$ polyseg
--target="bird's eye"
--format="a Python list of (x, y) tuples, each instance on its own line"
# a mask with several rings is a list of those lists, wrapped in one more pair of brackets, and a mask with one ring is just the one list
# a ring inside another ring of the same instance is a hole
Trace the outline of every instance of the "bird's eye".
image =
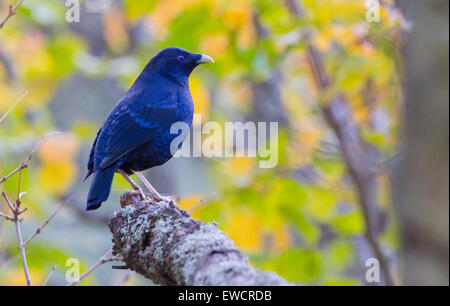
[(179, 62), (184, 61), (184, 56), (178, 56), (178, 61), (181, 61)]

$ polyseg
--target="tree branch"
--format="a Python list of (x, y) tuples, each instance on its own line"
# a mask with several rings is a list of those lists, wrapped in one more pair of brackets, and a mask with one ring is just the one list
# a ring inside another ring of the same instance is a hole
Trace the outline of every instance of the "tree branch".
[(15, 169), (11, 172), (0, 179), (0, 183), (3, 183), (13, 175), (23, 169), (27, 168), (32, 157), (35, 152), (41, 143), (49, 136), (55, 134), (60, 133), (62, 132), (56, 131), (52, 132), (50, 132), (40, 139), (39, 141), (34, 147), (31, 152), (25, 160), (21, 162), (21, 164)]
[(20, 215), (27, 210), (26, 209), (20, 210), (20, 195), (14, 205), (8, 198), (5, 192), (1, 192), (3, 197), (8, 204), (14, 216), (12, 221), (15, 225), (16, 233), (18, 241), (18, 247), (20, 254), (25, 275), (28, 287), (32, 285), (30, 276), (27, 263), (25, 251), (25, 244), (24, 246), (20, 225), (21, 220)]
[(74, 195), (70, 197), (65, 201), (61, 204), (59, 206), (47, 220), (38, 228), (36, 230), (23, 244), (25, 246), (33, 239), (39, 234), (41, 233), (41, 232), (50, 222), (63, 207), (71, 201), (71, 199), (76, 195)]
[(0, 123), (4, 120), (12, 109), (28, 94), (28, 91), (27, 91), (19, 97), (7, 111), (0, 119)]
[[(66, 201), (60, 205), (52, 215), (44, 222), (42, 226), (37, 229), (33, 235), (24, 242), (23, 237), (20, 226), (20, 222), (24, 219), (20, 217), (26, 210), (27, 212), (27, 207), (21, 209), (21, 198), (27, 192), (21, 192), (21, 186), (22, 170), (28, 166), (28, 162), (31, 160), (32, 156), (40, 144), (45, 138), (52, 133), (49, 133), (40, 140), (35, 146), (28, 158), (23, 161), (19, 167), (1, 180), (0, 179), (0, 183), (4, 181), (12, 175), (19, 172), (19, 178), (17, 196), (16, 200), (14, 204), (10, 201), (5, 192), (2, 192), (2, 195), (12, 213), (11, 217), (4, 213), (0, 212), (0, 216), (14, 223), (16, 231), (16, 235), (18, 240), (18, 247), (20, 254), (25, 275), (27, 285), (31, 286), (32, 284), (28, 268), (25, 249), (26, 245), (36, 236), (41, 232), (44, 227), (48, 224), (63, 207), (70, 201), (71, 197)], [(48, 282), (54, 271), (54, 269), (52, 269), (44, 285)]]
[[(322, 110), (325, 118), (329, 125), (334, 131), (339, 141), (343, 157), (350, 176), (355, 186), (356, 190), (362, 209), (366, 225), (366, 231), (365, 236), (379, 262), (387, 285), (394, 285), (387, 258), (385, 257), (377, 240), (377, 230), (380, 224), (380, 215), (377, 202), (377, 191), (376, 171), (378, 164), (378, 158), (376, 149), (364, 142), (360, 135), (359, 129), (353, 117), (352, 110), (343, 94), (338, 94), (322, 105)], [(330, 86), (331, 81), (323, 62), (322, 55), (318, 49), (311, 43), (311, 34), (307, 31), (305, 38), (307, 46), (306, 49), (308, 63), (313, 73), (317, 88), (323, 93), (327, 91)], [(305, 13), (302, 6), (298, 4), (295, 0), (288, 0), (287, 3), (293, 15), (297, 18), (301, 19), (305, 18)]]
[(44, 282), (42, 286), (47, 286), (56, 269), (56, 265), (54, 265), (49, 273), (49, 274)]
[(66, 285), (69, 286), (73, 286), (77, 284), (82, 280), (89, 275), (101, 265), (108, 262), (113, 261), (119, 260), (121, 257), (116, 255), (117, 256), (111, 256), (112, 252), (112, 249), (109, 249), (103, 256), (98, 259), (96, 263), (95, 263), (84, 273), (79, 277), (79, 279), (68, 284)]
[(121, 208), (110, 221), (109, 226), (113, 236), (113, 254), (121, 254), (128, 267), (157, 284), (166, 285), (290, 285), (287, 281), (272, 272), (259, 271), (250, 266), (248, 260), (236, 247), (233, 241), (217, 228), (217, 224), (200, 222), (191, 218), (186, 211), (177, 209), (175, 202), (141, 202), (139, 195), (134, 192), (130, 191), (121, 196)]
[(9, 18), (16, 14), (16, 12), (20, 5), (22, 4), (23, 0), (19, 0), (16, 4), (15, 6), (11, 5), (9, 5), (9, 9), (7, 14), (0, 23), (0, 29), (1, 29)]

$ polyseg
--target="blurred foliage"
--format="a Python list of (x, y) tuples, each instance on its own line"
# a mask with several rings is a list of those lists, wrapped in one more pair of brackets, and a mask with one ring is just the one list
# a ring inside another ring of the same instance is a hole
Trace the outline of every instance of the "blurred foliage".
[[(85, 6), (91, 1), (82, 1), (81, 24), (66, 22), (64, 1), (51, 0), (25, 1), (0, 32), (0, 114), (4, 114), (23, 92), (30, 91), (0, 125), (0, 177), (12, 171), (46, 132), (61, 128), (56, 123), (61, 114), (52, 111), (51, 106), (71, 97), (56, 98), (60, 89), (72, 79), (80, 75), (93, 80), (115, 78), (124, 92), (155, 51), (167, 46), (177, 46), (212, 56), (216, 63), (196, 70), (190, 80), (196, 113), (202, 114), (202, 119), (223, 122), (253, 118), (259, 101), (255, 100), (255, 86), (279, 75), (275, 87), (279, 90), (281, 103), (275, 107), (288, 121), (280, 126), (278, 167), (271, 169), (259, 169), (255, 158), (204, 159), (211, 182), (210, 191), (218, 191), (219, 195), (210, 198), (192, 213), (196, 219), (216, 222), (250, 258), (257, 267), (275, 271), (289, 280), (307, 284), (346, 285), (361, 284), (364, 263), (358, 255), (361, 251), (355, 241), (365, 230), (361, 209), (345, 168), (334, 134), (323, 120), (319, 104), (327, 98), (316, 90), (305, 56), (302, 35), (304, 29), (312, 29), (315, 44), (323, 53), (333, 84), (326, 96), (342, 92), (349, 101), (365, 140), (377, 148), (383, 160), (396, 153), (400, 106), (399, 77), (396, 30), (399, 24), (396, 14), (387, 8), (392, 1), (383, 1), (380, 23), (366, 23), (364, 0), (304, 0), (307, 17), (303, 20), (295, 19), (285, 1), (265, 0), (205, 0), (115, 1), (99, 12), (86, 12)], [(22, 189), (27, 192), (23, 202), (29, 209), (23, 222), (25, 235), (41, 224), (68, 194), (80, 193), (80, 202), (84, 203), (87, 184), (80, 185), (88, 152), (80, 149), (90, 145), (106, 112), (102, 112), (96, 120), (74, 117), (78, 105), (69, 105), (65, 113), (68, 128), (61, 134), (51, 136), (40, 146), (29, 167), (23, 172)], [(65, 208), (27, 249), (32, 281), (41, 284), (54, 263), (58, 274), (52, 282), (64, 284), (65, 260), (71, 257), (81, 258), (83, 270), (106, 250), (110, 239), (106, 225), (92, 226), (73, 210)], [(0, 220), (0, 285), (25, 284), (11, 223)], [(379, 204), (384, 211), (391, 210), (389, 178), (379, 173)], [(107, 268), (102, 268), (82, 284), (110, 284), (122, 275), (106, 278)], [(208, 193), (193, 191), (181, 194), (180, 205), (187, 210)], [(390, 224), (382, 239), (393, 251), (397, 246), (394, 226)], [(18, 175), (1, 184), (0, 189), (14, 196), (17, 191)], [(113, 188), (118, 189), (128, 188), (126, 183), (117, 176)], [(76, 87), (74, 94), (84, 100), (86, 88)], [(0, 15), (5, 15), (9, 1), (1, 1)], [(99, 101), (109, 109), (117, 101)], [(195, 180), (196, 173), (185, 174), (187, 178)], [(100, 232), (104, 235), (96, 238), (94, 232)], [(138, 282), (134, 277), (128, 283)], [(6, 212), (4, 202), (0, 208)]]

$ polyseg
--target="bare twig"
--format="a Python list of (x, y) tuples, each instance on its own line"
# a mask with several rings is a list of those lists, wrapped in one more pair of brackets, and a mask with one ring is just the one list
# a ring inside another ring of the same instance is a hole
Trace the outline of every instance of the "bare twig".
[[(30, 286), (32, 285), (30, 277), (26, 258), (25, 249), (26, 245), (36, 236), (42, 231), (42, 230), (66, 204), (70, 201), (71, 197), (66, 201), (60, 205), (52, 215), (44, 222), (42, 226), (38, 228), (34, 234), (24, 242), (23, 237), (21, 232), (20, 223), (22, 219), (20, 215), (27, 211), (27, 207), (21, 209), (21, 198), (25, 193), (20, 191), (20, 180), (19, 181), (18, 194), (15, 204), (11, 203), (5, 192), (2, 192), (2, 196), (3, 196), (13, 214), (13, 217), (10, 217), (0, 212), (0, 215), (15, 224), (16, 233), (18, 241), (18, 246), (26, 279), (27, 285)], [(46, 281), (47, 283), (54, 271), (52, 270)], [(19, 170), (20, 172), (20, 178), (22, 173), (23, 167)], [(31, 157), (35, 150), (29, 156), (28, 162), (31, 158)]]
[(190, 208), (186, 211), (189, 213), (190, 213), (201, 206), (206, 200), (207, 199), (213, 196), (217, 195), (217, 192), (213, 192), (207, 195), (202, 198)]
[(16, 202), (20, 202), (21, 201), (21, 197), (24, 195), (20, 193), (21, 188), (22, 176), (22, 170), (24, 169), (20, 169), (19, 174), (18, 188)]
[(28, 94), (28, 91), (27, 91), (19, 97), (20, 98), (16, 100), (16, 101), (8, 110), (0, 119), (0, 123), (4, 120), (13, 108)]
[(14, 212), (15, 208), (6, 196), (5, 192), (2, 192), (2, 195), (5, 199), (11, 211)]
[(45, 281), (43, 284), (43, 286), (46, 286), (50, 280), (53, 275), (53, 273), (54, 273), (56, 269), (56, 265), (54, 265)]
[(20, 226), (20, 222), (17, 218), (14, 222), (16, 230), (17, 237), (18, 239), (19, 249), (21, 257), (23, 267), (26, 279), (27, 285), (30, 286), (32, 285), (30, 277), (26, 258), (25, 249), (23, 245), (23, 241)]
[(1, 212), (0, 211), (0, 216), (1, 216), (10, 221), (11, 221), (15, 220), (11, 217)]
[(77, 196), (76, 195), (72, 195), (58, 207), (48, 219), (37, 229), (36, 230), (33, 235), (32, 235), (24, 242), (24, 246), (25, 246), (33, 239), (39, 234), (40, 234), (44, 227), (48, 225), (49, 223), (63, 207), (71, 201), (73, 197)]
[(67, 286), (71, 286), (75, 285), (89, 275), (102, 264), (112, 261), (120, 260), (121, 256), (119, 255), (111, 256), (112, 252), (112, 248), (111, 248), (101, 257), (100, 257), (98, 261), (93, 265), (84, 273), (79, 277), (79, 279), (68, 284), (67, 285)]
[[(366, 225), (366, 231), (365, 235), (379, 262), (387, 285), (394, 285), (389, 267), (389, 263), (382, 252), (377, 240), (376, 226), (379, 224), (379, 215), (376, 194), (376, 188), (377, 184), (375, 175), (376, 171), (377, 159), (371, 147), (361, 139), (359, 130), (354, 120), (351, 109), (346, 99), (342, 94), (338, 94), (322, 105), (322, 110), (325, 118), (330, 126), (334, 131), (338, 138), (346, 166), (355, 186), (362, 209)], [(311, 43), (311, 34), (308, 32), (305, 36), (307, 46), (306, 51), (309, 65), (313, 73), (316, 85), (320, 91), (325, 92), (330, 88), (330, 78), (325, 68), (320, 51)], [(301, 19), (305, 17), (305, 13), (303, 7), (294, 0), (288, 0), (287, 3), (293, 15), (297, 18)]]
[[(2, 192), (2, 196), (3, 196), (13, 214), (13, 218), (1, 212), (0, 211), (0, 215), (6, 219), (13, 222), (15, 225), (17, 238), (18, 240), (18, 245), (21, 259), (26, 278), (27, 285), (31, 286), (32, 285), (28, 269), (26, 258), (25, 249), (26, 245), (40, 233), (43, 229), (56, 215), (75, 195), (73, 195), (60, 205), (50, 217), (37, 229), (33, 235), (32, 235), (24, 242), (20, 227), (20, 223), (22, 219), (20, 215), (27, 211), (27, 207), (20, 209), (21, 203), (21, 198), (24, 192), (20, 192), (20, 185), (19, 183), (18, 196), (14, 204), (10, 201), (5, 192)], [(44, 285), (47, 283), (54, 271), (55, 267), (50, 273)]]
[(39, 146), (48, 136), (60, 133), (62, 133), (58, 131), (53, 131), (55, 132), (50, 132), (40, 139), (39, 141), (34, 147), (31, 152), (25, 160), (21, 162), (21, 163), (18, 167), (8, 174), (0, 179), (0, 183), (3, 183), (13, 175), (23, 169), (27, 168), (32, 157), (35, 152)]
[(7, 203), (12, 212), (15, 213), (16, 209), (14, 205), (11, 202), (4, 191), (3, 193), (2, 191), (2, 195), (5, 200)]
[(16, 14), (16, 12), (19, 6), (22, 4), (23, 0), (19, 0), (16, 4), (17, 5), (9, 5), (9, 9), (7, 14), (0, 23), (0, 29), (1, 29), (9, 18)]
[(20, 214), (21, 214), (26, 210), (20, 210), (20, 202), (18, 201), (17, 200), (16, 204), (12, 204), (8, 198), (5, 192), (2, 192), (2, 195), (8, 204), (14, 216), (12, 221), (15, 225), (16, 233), (18, 241), (18, 246), (19, 250), (26, 279), (27, 285), (30, 286), (32, 285), (30, 277), (26, 258), (25, 249), (25, 245), (23, 244), (23, 240), (20, 225), (21, 217), (20, 219)]

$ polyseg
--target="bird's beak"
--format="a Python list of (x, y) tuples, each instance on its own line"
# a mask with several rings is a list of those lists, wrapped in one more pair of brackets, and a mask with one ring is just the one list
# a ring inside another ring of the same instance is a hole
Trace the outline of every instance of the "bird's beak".
[(211, 57), (207, 55), (201, 54), (201, 58), (195, 62), (198, 64), (209, 63), (214, 63), (214, 61)]

